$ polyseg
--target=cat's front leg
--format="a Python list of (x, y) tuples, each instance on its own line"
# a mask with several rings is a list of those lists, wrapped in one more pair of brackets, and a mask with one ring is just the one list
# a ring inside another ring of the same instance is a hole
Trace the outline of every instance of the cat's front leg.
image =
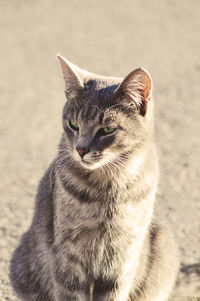
[(133, 254), (132, 249), (131, 245), (128, 250), (127, 255), (124, 261), (118, 266), (119, 262), (117, 260), (114, 264), (116, 271), (110, 272), (102, 278), (97, 278), (94, 284), (93, 297), (93, 301), (128, 301), (130, 293), (132, 287), (132, 283), (135, 276), (138, 264), (138, 259), (139, 255), (137, 253)]
[(78, 292), (77, 290), (73, 291), (74, 290), (69, 290), (69, 289), (63, 286), (64, 287), (57, 287), (54, 293), (54, 300), (57, 301), (87, 301), (89, 300), (89, 296), (84, 292)]
[[(89, 291), (88, 286), (84, 283), (83, 283), (74, 275), (69, 271), (66, 273), (71, 273), (69, 274), (68, 274), (64, 281), (63, 282), (63, 277), (65, 277), (65, 273), (60, 274), (60, 271), (58, 276), (54, 275), (54, 295), (55, 301), (88, 301), (89, 299)], [(54, 272), (55, 274), (59, 272)]]
[(90, 288), (89, 283), (86, 276), (84, 271), (80, 264), (72, 262), (72, 260), (68, 261), (62, 256), (58, 256), (53, 259), (52, 274), (53, 281), (54, 285), (54, 297), (55, 301), (89, 301)]

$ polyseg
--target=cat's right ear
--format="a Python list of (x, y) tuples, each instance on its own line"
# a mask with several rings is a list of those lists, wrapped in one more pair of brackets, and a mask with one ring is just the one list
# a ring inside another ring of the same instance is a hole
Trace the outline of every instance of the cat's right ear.
[(65, 58), (58, 54), (59, 55), (57, 55), (61, 65), (61, 68), (62, 70), (65, 83), (65, 92), (67, 97), (72, 98), (76, 98), (76, 96), (80, 93), (84, 86), (82, 81), (76, 69), (78, 69), (78, 67), (77, 67), (65, 59)]
[(152, 81), (151, 77), (148, 72), (144, 69), (143, 68), (139, 68), (129, 73), (122, 82), (115, 92), (116, 95), (121, 95), (121, 100), (123, 101), (127, 101), (133, 105), (134, 105), (136, 109), (140, 112), (140, 114), (144, 116), (146, 114), (147, 110), (152, 98)]

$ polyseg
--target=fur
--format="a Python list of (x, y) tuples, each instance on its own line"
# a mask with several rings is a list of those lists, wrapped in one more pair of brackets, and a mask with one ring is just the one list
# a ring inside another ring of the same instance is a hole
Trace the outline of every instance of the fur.
[(67, 100), (63, 112), (63, 134), (60, 142), (58, 155), (49, 168), (40, 183), (36, 199), (35, 214), (30, 228), (24, 235), (12, 258), (11, 265), (11, 280), (14, 288), (21, 300), (28, 301), (161, 301), (167, 300), (174, 283), (178, 267), (177, 251), (170, 231), (153, 220), (153, 209), (158, 178), (158, 166), (153, 135), (153, 118), (152, 79), (146, 70), (140, 68), (133, 71), (124, 79), (97, 76), (84, 71), (59, 56), (65, 82)]

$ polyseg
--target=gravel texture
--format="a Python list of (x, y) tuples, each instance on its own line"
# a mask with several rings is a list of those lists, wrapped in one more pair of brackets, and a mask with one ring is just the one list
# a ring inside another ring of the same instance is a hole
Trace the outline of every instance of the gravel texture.
[[(200, 262), (200, 168), (200, 142), (199, 138), (200, 128), (200, 37), (199, 33), (200, 23), (200, 4), (199, 0), (161, 1), (157, 0), (87, 1), (17, 0), (0, 0), (0, 125), (0, 138), (1, 144), (0, 157), (1, 175), (0, 188), (1, 192), (0, 209), (0, 300), (17, 301), (9, 284), (8, 269), (10, 258), (22, 234), (30, 226), (34, 205), (34, 198), (39, 180), (56, 154), (61, 131), (61, 113), (65, 100), (63, 79), (55, 53), (59, 52), (74, 63), (87, 70), (106, 75), (124, 76), (137, 67), (141, 66), (149, 70), (153, 78), (154, 86), (156, 141), (160, 162), (160, 183), (157, 197), (156, 212), (161, 221), (165, 220), (171, 225), (180, 248), (181, 262), (186, 265), (192, 265)], [(200, 297), (200, 288), (194, 293), (192, 281), (190, 291), (183, 286), (179, 296), (195, 295)]]

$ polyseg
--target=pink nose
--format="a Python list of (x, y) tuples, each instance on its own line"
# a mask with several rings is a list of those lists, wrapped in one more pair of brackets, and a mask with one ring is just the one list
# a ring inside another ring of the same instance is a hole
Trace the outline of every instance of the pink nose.
[(83, 158), (84, 155), (89, 152), (89, 150), (85, 148), (76, 148), (77, 151), (81, 158)]

